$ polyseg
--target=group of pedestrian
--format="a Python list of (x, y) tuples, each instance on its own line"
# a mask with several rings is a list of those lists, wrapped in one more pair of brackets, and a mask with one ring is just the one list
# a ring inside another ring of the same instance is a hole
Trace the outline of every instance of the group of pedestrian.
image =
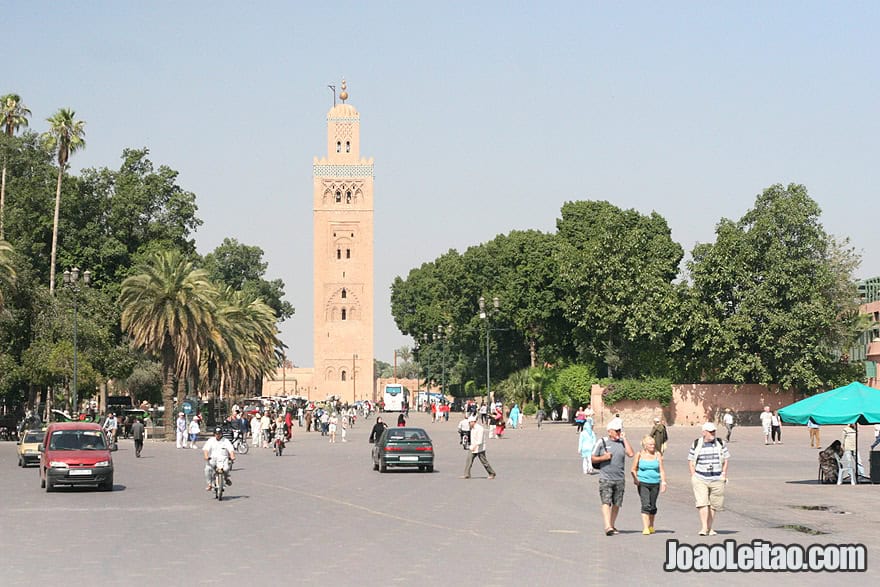
[(764, 444), (782, 444), (781, 427), (781, 419), (777, 411), (771, 411), (770, 406), (764, 406), (764, 409), (760, 416), (764, 437)]
[[(630, 473), (639, 493), (644, 535), (654, 534), (658, 495), (667, 489), (663, 450), (668, 438), (666, 429), (660, 418), (656, 418), (651, 433), (641, 439), (639, 453), (635, 452), (623, 433), (623, 422), (618, 416), (608, 422), (606, 436), (598, 439), (594, 437), (588, 465), (584, 457), (584, 473), (599, 470), (599, 491), (605, 534), (609, 537), (619, 533), (616, 524), (625, 491), (626, 458), (634, 458)], [(716, 425), (710, 421), (702, 425), (700, 437), (693, 442), (688, 454), (692, 490), (701, 525), (699, 536), (715, 536), (714, 522), (717, 512), (723, 510), (724, 492), (730, 455), (726, 444), (716, 437)], [(581, 447), (588, 442), (582, 439), (592, 432), (592, 418), (586, 418), (579, 443)], [(580, 449), (582, 457), (585, 450)]]

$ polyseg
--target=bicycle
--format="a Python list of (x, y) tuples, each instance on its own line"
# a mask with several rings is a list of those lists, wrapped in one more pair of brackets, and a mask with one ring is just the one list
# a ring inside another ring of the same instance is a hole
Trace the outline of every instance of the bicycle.
[(234, 449), (236, 453), (241, 454), (247, 454), (249, 450), (249, 446), (245, 437), (239, 434), (235, 436), (232, 440), (232, 444)]
[(225, 472), (221, 464), (217, 463), (214, 467), (214, 478), (213, 482), (215, 497), (218, 501), (222, 501), (223, 494), (226, 483), (226, 477)]

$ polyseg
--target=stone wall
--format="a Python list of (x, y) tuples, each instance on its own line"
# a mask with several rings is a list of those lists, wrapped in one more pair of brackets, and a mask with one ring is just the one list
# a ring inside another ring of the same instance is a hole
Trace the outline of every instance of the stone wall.
[(593, 384), (591, 392), (591, 406), (595, 412), (594, 421), (599, 430), (618, 413), (628, 427), (651, 427), (654, 417), (659, 416), (669, 425), (684, 426), (696, 426), (708, 420), (719, 421), (722, 413), (727, 407), (735, 412), (738, 424), (757, 425), (759, 414), (765, 405), (775, 410), (800, 400), (802, 396), (792, 391), (780, 391), (776, 386), (715, 384), (675, 384), (672, 388), (672, 400), (669, 406), (662, 406), (656, 401), (642, 400), (638, 401), (626, 400), (606, 406), (602, 398), (604, 387)]

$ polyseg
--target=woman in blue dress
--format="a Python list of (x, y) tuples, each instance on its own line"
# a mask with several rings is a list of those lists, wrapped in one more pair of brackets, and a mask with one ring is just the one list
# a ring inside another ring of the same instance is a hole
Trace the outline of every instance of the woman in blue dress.
[(521, 414), (519, 407), (516, 402), (510, 412), (511, 427), (514, 429), (518, 428), (519, 423)]
[(596, 440), (595, 434), (593, 430), (593, 418), (587, 417), (584, 423), (583, 428), (579, 435), (578, 446), (578, 450), (582, 458), (583, 474), (592, 474), (594, 470), (591, 457)]

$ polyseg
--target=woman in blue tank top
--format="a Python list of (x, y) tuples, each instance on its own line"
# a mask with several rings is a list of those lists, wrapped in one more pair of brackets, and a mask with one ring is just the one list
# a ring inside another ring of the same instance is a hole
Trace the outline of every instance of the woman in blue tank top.
[(641, 511), (643, 522), (643, 530), (642, 534), (647, 535), (655, 533), (654, 521), (657, 510), (656, 505), (658, 494), (666, 490), (666, 481), (662, 455), (656, 449), (655, 439), (648, 434), (641, 441), (642, 450), (635, 456), (631, 473), (638, 489), (641, 500)]

